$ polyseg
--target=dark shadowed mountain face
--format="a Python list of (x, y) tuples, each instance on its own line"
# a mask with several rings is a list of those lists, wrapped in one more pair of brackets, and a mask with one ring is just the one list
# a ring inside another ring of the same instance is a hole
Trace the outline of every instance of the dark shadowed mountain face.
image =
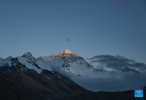
[(30, 98), (32, 98), (30, 94), (26, 93), (26, 92), (19, 88), (15, 85), (11, 83), (11, 82), (7, 80), (3, 77), (0, 75), (0, 100), (33, 100)]
[(66, 77), (65, 77), (58, 73), (54, 71), (54, 72), (46, 70), (43, 70), (42, 74), (41, 75), (45, 77), (58, 86), (62, 91), (62, 92), (67, 93), (77, 93), (86, 92), (87, 90), (81, 87), (75, 83), (71, 80)]

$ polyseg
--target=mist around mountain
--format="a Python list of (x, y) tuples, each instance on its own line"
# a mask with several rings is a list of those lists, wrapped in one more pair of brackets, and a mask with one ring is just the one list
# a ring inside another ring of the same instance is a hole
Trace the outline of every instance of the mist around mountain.
[[(87, 58), (88, 62), (81, 57), (71, 51), (72, 50), (68, 50), (68, 49), (60, 53), (49, 56), (41, 56), (38, 58), (34, 58), (30, 52), (26, 52), (21, 56), (14, 58), (10, 56), (0, 61), (0, 76), (5, 80), (6, 80), (11, 84), (15, 85), (18, 89), (22, 91), (26, 94), (25, 98), (32, 98), (45, 100), (45, 98), (49, 98), (53, 100), (56, 100), (60, 98), (64, 99), (65, 98), (71, 99), (72, 98), (77, 99), (77, 97), (86, 100), (90, 100), (86, 98), (92, 98), (96, 100), (98, 98), (96, 95), (102, 95), (104, 94), (108, 96), (112, 94), (109, 93), (112, 92), (113, 98), (120, 98), (125, 98), (129, 100), (130, 96), (122, 97), (122, 93), (128, 93), (132, 95), (134, 88), (144, 88), (146, 85), (146, 64), (142, 63), (120, 56), (104, 55), (99, 55), (88, 59)], [(104, 93), (100, 93), (100, 91), (104, 91)], [(84, 95), (84, 98), (79, 97)], [(117, 92), (118, 96), (115, 96)], [(100, 100), (104, 100), (101, 97)], [(0, 96), (5, 99), (5, 97)], [(11, 95), (14, 93), (10, 93)], [(93, 92), (98, 92), (96, 93)], [(13, 97), (16, 98), (18, 97)]]
[[(100, 91), (121, 91), (132, 90), (136, 88), (142, 88), (146, 85), (145, 82), (146, 84), (145, 78), (146, 80), (146, 65), (145, 63), (137, 62), (133, 60), (120, 56), (105, 55), (101, 55), (95, 56), (91, 58), (87, 59), (90, 64), (86, 62), (81, 62), (86, 60), (75, 54), (71, 51), (67, 52), (65, 52), (69, 50), (66, 50), (66, 51), (56, 54), (49, 56), (42, 56), (37, 59), (42, 59), (52, 63), (60, 61), (60, 59), (64, 59), (64, 63), (62, 67), (58, 67), (54, 66), (54, 68), (55, 70), (63, 75), (68, 77), (81, 86), (87, 89), (95, 92)], [(63, 54), (64, 58), (62, 56)]]

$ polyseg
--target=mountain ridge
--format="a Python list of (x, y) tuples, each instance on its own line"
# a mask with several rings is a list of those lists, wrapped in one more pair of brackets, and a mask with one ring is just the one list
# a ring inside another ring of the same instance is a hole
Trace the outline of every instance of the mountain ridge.
[[(31, 93), (31, 96), (35, 97), (36, 93), (38, 98), (40, 94), (41, 95), (46, 96), (47, 94), (51, 94), (66, 93), (77, 93), (85, 91), (88, 91), (77, 84), (65, 76), (63, 76), (59, 73), (57, 72), (53, 69), (47, 69), (49, 68), (44, 69), (42, 66), (48, 67), (47, 65), (43, 65), (39, 66), (41, 62), (42, 63), (45, 63), (34, 58), (30, 52), (26, 52), (28, 53), (25, 53), (21, 56), (13, 58), (14, 57), (8, 57), (1, 62), (0, 63), (0, 76), (2, 76), (10, 82), (14, 84), (26, 92)], [(35, 61), (31, 61), (33, 60), (30, 58), (32, 58), (38, 62), (39, 63), (38, 65)], [(47, 63), (48, 65), (48, 62)], [(75, 88), (72, 88), (73, 87)]]

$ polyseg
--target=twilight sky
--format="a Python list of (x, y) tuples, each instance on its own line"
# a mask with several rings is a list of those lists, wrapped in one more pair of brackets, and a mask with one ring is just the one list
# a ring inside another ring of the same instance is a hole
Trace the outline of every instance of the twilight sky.
[(19, 56), (28, 51), (32, 53), (34, 57), (45, 56), (50, 55), (64, 51), (65, 49), (69, 49), (75, 53), (85, 58), (89, 58), (98, 55), (119, 55), (142, 62), (146, 63), (146, 0), (20, 0), (0, 0), (0, 56), (4, 58), (8, 56), (14, 57)]

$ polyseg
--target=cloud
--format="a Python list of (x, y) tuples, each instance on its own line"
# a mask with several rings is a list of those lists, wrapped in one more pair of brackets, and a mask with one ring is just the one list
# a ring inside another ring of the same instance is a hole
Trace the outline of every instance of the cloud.
[(63, 39), (62, 41), (66, 42), (70, 42), (71, 40), (68, 38)]
[[(136, 88), (141, 88), (145, 86), (146, 86), (146, 76), (143, 76), (146, 74), (134, 74), (128, 75), (128, 73), (126, 74), (121, 75), (119, 78), (110, 77), (100, 78), (92, 78), (78, 77), (74, 77), (73, 79), (76, 83), (85, 88), (92, 91), (119, 91), (132, 90)], [(104, 75), (106, 74), (102, 73), (100, 74)], [(110, 73), (109, 76), (111, 76)], [(140, 78), (142, 79), (139, 79)]]
[[(126, 57), (119, 56), (103, 55), (98, 55), (100, 56), (95, 56), (91, 58), (89, 58), (90, 62), (95, 65), (97, 69), (98, 67), (99, 69), (99, 66), (101, 66), (105, 68), (105, 69), (107, 68), (115, 71), (126, 72), (130, 72), (141, 73), (146, 71), (146, 64), (137, 62), (133, 60), (125, 58)], [(96, 66), (97, 64), (98, 66)]]
[(88, 72), (84, 72), (85, 76), (77, 76), (60, 69), (59, 72), (60, 73), (65, 76), (66, 76), (72, 80), (79, 85), (87, 89), (95, 92), (100, 91), (119, 91), (134, 90), (136, 88), (144, 88), (142, 87), (146, 86), (146, 74), (142, 73), (144, 74), (130, 73), (119, 73), (115, 72), (113, 73), (108, 71), (102, 70), (101, 71), (99, 70), (94, 71), (92, 70)]
[(92, 63), (93, 64), (95, 64), (95, 69), (88, 70), (84, 70), (82, 73), (82, 76), (77, 76), (67, 72), (61, 68), (57, 69), (56, 70), (63, 75), (66, 76), (72, 80), (76, 83), (85, 88), (92, 91), (120, 91), (133, 90), (136, 88), (142, 88), (146, 86), (146, 64), (137, 62), (133, 60), (131, 60), (121, 56), (102, 55), (98, 55), (100, 56), (95, 56), (89, 59)]

